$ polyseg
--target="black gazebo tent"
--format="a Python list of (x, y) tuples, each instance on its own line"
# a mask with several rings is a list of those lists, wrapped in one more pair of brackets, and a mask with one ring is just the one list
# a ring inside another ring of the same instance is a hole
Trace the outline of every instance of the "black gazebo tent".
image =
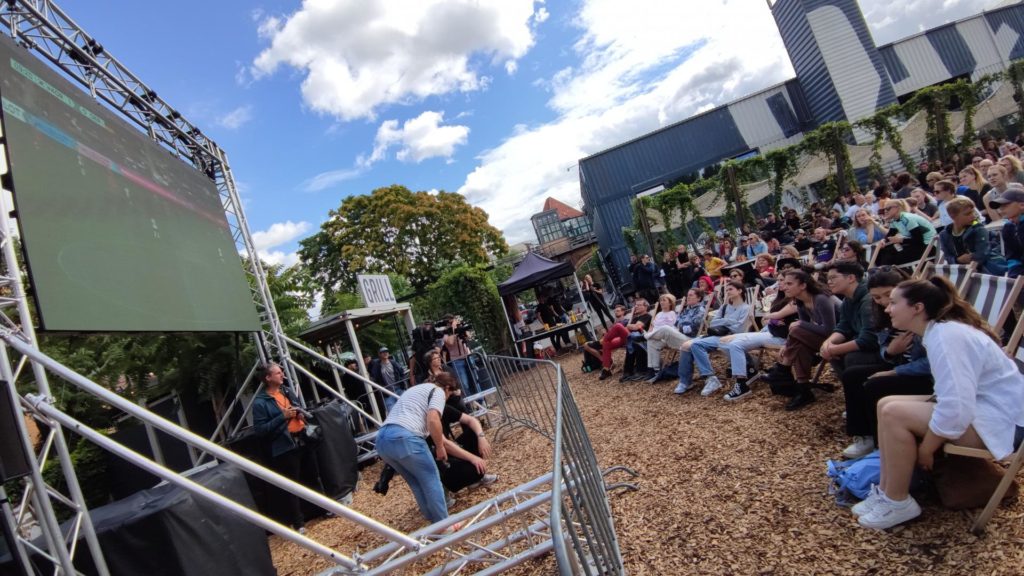
[[(530, 251), (523, 260), (517, 266), (510, 278), (498, 286), (499, 293), (503, 300), (503, 306), (510, 331), (515, 342), (516, 334), (509, 312), (511, 309), (518, 316), (514, 295), (553, 280), (568, 276), (572, 276), (581, 300), (585, 303), (578, 280), (575, 276), (575, 269), (570, 263), (551, 260)], [(515, 352), (519, 353), (518, 345)]]
[(567, 262), (553, 261), (530, 251), (522, 262), (518, 265), (509, 279), (498, 286), (500, 296), (513, 295), (558, 278), (573, 275), (575, 271), (572, 265)]

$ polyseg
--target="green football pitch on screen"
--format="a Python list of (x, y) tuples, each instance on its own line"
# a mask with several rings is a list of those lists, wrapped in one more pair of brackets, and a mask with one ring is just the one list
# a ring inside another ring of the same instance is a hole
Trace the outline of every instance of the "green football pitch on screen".
[(0, 35), (0, 98), (2, 102), (4, 135), (13, 185), (16, 212), (42, 329), (52, 331), (256, 331), (260, 327), (250, 290), (214, 182), (181, 161), (96, 102), (6, 36)]

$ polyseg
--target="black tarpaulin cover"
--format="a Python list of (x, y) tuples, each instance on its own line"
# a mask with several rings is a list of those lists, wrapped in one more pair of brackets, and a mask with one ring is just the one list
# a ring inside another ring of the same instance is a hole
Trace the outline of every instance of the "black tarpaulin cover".
[(570, 263), (554, 261), (534, 253), (530, 252), (518, 266), (507, 281), (499, 285), (499, 295), (506, 296), (521, 292), (548, 281), (571, 275), (576, 271)]
[[(151, 489), (138, 492), (126, 498), (91, 511), (91, 516), (110, 574), (117, 576), (219, 576), (235, 574), (276, 576), (264, 530), (251, 524), (204, 499), (171, 485), (162, 485)], [(255, 507), (241, 471), (233, 466), (222, 464), (190, 477), (196, 482), (250, 508)], [(95, 574), (85, 541), (79, 541), (75, 559), (76, 569), (87, 575)], [(8, 556), (0, 558), (0, 574), (6, 574), (13, 569)], [(46, 548), (41, 537), (35, 545)], [(37, 559), (36, 565), (41, 568), (47, 564)]]
[(354, 490), (358, 482), (358, 461), (357, 446), (351, 430), (351, 407), (338, 401), (332, 401), (315, 408), (311, 412), (324, 432), (323, 440), (317, 448), (316, 453), (323, 493), (332, 499), (340, 499)]

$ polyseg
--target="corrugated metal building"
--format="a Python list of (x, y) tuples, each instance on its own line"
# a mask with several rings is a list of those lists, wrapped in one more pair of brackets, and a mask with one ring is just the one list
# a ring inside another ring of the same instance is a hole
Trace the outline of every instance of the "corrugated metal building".
[(856, 0), (775, 0), (770, 6), (798, 77), (587, 157), (579, 161), (580, 185), (585, 211), (592, 218), (601, 251), (624, 271), (629, 256), (621, 234), (622, 227), (632, 223), (631, 198), (716, 163), (750, 153), (759, 153), (799, 141), (803, 132), (830, 120), (857, 120), (921, 88), (960, 77), (975, 78), (1005, 68), (1011, 60), (1024, 57), (1024, 4), (1015, 4), (987, 12), (876, 48)]

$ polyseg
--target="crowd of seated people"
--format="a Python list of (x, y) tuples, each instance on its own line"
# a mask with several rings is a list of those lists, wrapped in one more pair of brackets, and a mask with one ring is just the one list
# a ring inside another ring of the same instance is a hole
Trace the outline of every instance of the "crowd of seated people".
[[(1024, 420), (1024, 375), (1001, 348), (1014, 325), (1005, 325), (997, 335), (945, 277), (919, 278), (923, 258), (950, 265), (973, 265), (978, 273), (1015, 278), (1024, 272), (1024, 173), (1018, 158), (975, 158), (966, 167), (922, 164), (918, 177), (904, 172), (829, 206), (817, 204), (802, 216), (790, 208), (734, 235), (723, 227), (702, 246), (670, 261), (677, 267), (701, 271), (713, 284), (709, 287), (692, 275), (660, 299), (653, 317), (642, 300), (628, 315), (624, 307), (618, 308), (619, 325), (589, 353), (602, 355), (602, 380), (613, 375), (611, 350), (628, 346), (627, 362), (635, 368), (619, 380), (654, 383), (676, 376), (675, 394), (684, 395), (701, 380), (700, 394), (707, 397), (728, 389), (720, 398), (732, 402), (752, 397), (755, 381), (766, 382), (773, 393), (787, 396), (783, 407), (791, 412), (813, 403), (822, 362), (828, 364), (843, 388), (848, 445), (841, 454), (855, 459), (879, 448), (882, 461), (881, 483), (853, 511), (863, 527), (889, 529), (922, 513), (907, 491), (915, 464), (927, 468), (944, 441), (985, 448), (1000, 458), (1015, 450)], [(774, 364), (762, 372), (753, 354), (765, 347), (775, 356)], [(724, 374), (717, 374), (710, 357), (716, 350), (729, 360)], [(676, 363), (665, 365), (662, 354), (679, 355)], [(747, 297), (758, 293), (768, 299), (748, 302)], [(1002, 226), (996, 233), (985, 226), (995, 222)]]

